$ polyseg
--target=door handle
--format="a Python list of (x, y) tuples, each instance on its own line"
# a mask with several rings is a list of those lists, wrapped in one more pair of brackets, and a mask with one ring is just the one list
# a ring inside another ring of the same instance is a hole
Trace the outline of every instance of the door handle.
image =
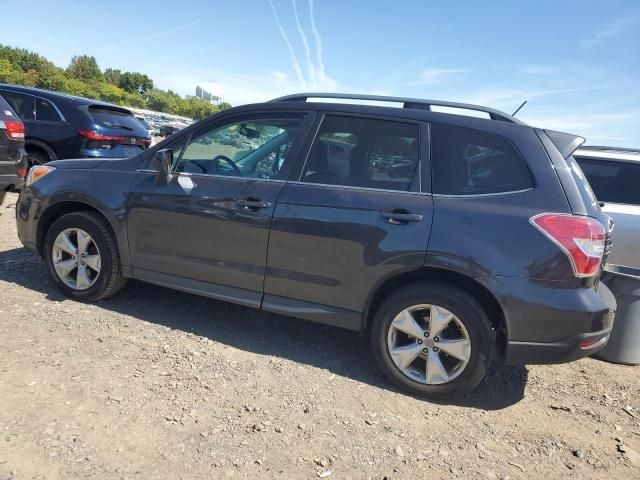
[(405, 224), (411, 222), (417, 222), (422, 221), (423, 217), (421, 214), (417, 214), (409, 212), (403, 209), (396, 209), (392, 210), (381, 211), (381, 215), (386, 222), (393, 224)]
[(271, 207), (271, 202), (264, 201), (250, 197), (246, 199), (240, 199), (235, 201), (235, 205), (243, 209), (248, 210), (256, 210)]

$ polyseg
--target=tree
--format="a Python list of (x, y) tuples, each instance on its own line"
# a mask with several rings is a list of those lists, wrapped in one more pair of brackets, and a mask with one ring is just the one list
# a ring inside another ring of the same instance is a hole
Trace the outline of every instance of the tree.
[(67, 75), (73, 78), (84, 82), (95, 81), (103, 81), (104, 77), (94, 56), (82, 55), (73, 57), (69, 66), (67, 69)]
[(218, 106), (218, 107), (220, 110), (224, 110), (228, 109), (232, 107), (228, 102), (221, 102)]
[(153, 82), (147, 75), (136, 72), (123, 72), (120, 77), (119, 86), (126, 91), (132, 93), (138, 93), (143, 94), (152, 89), (153, 89)]
[(104, 72), (104, 76), (107, 82), (111, 84), (116, 86), (120, 86), (121, 76), (121, 71), (118, 69), (107, 68)]

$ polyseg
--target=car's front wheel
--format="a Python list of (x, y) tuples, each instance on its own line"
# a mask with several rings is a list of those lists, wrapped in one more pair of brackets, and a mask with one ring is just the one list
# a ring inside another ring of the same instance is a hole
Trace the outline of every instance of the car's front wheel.
[(54, 222), (45, 236), (44, 251), (45, 260), (49, 271), (57, 287), (67, 296), (82, 301), (96, 301), (114, 295), (124, 286), (127, 278), (123, 276), (116, 243), (105, 220), (96, 212), (75, 212), (64, 215)]
[(488, 371), (494, 356), (495, 346), (495, 336), (486, 313), (474, 298), (466, 292), (452, 285), (438, 282), (425, 282), (410, 285), (397, 290), (384, 301), (376, 312), (371, 330), (371, 342), (375, 358), (382, 372), (398, 387), (413, 394), (426, 398), (441, 399), (470, 391), (480, 383)]

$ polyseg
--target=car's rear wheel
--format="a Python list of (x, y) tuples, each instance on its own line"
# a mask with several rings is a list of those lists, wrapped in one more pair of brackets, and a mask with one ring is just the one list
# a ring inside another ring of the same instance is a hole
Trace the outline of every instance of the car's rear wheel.
[(41, 165), (45, 164), (51, 160), (47, 154), (40, 150), (31, 148), (27, 148), (27, 168), (29, 169), (34, 166)]
[(123, 275), (116, 244), (107, 224), (99, 214), (92, 212), (75, 212), (63, 216), (54, 222), (46, 234), (44, 248), (45, 262), (56, 285), (66, 296), (83, 301), (96, 301), (110, 296), (116, 293), (124, 286), (126, 279)]
[(381, 370), (395, 385), (408, 392), (427, 398), (440, 399), (470, 391), (480, 383), (488, 371), (494, 356), (495, 346), (495, 336), (486, 313), (474, 298), (466, 292), (452, 285), (436, 282), (423, 282), (401, 288), (388, 297), (381, 305), (375, 315), (371, 330), (371, 341), (375, 358)]

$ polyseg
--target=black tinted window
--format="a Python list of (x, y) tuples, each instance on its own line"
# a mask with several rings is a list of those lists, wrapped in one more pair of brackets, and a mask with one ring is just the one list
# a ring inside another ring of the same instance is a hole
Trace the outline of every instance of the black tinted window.
[(396, 190), (409, 190), (417, 172), (419, 153), (419, 129), (417, 125), (392, 121), (336, 116), (327, 116), (323, 122), (317, 140), (313, 146), (302, 176), (303, 181), (311, 183), (352, 186)]
[(44, 99), (36, 98), (36, 119), (39, 121), (44, 121), (57, 122), (61, 121), (61, 119), (55, 108), (51, 103)]
[(7, 102), (19, 117), (24, 120), (33, 120), (35, 117), (35, 97), (19, 93), (6, 91), (1, 91), (2, 95)]
[(132, 131), (140, 135), (147, 136), (148, 133), (137, 119), (131, 114), (121, 111), (108, 108), (94, 107), (90, 107), (89, 112), (96, 125), (113, 130), (120, 130), (121, 133), (126, 133), (126, 131)]
[(507, 139), (472, 129), (439, 124), (431, 124), (431, 148), (433, 171), (433, 193), (453, 195), (487, 194), (523, 190), (533, 186), (531, 175), (523, 159)]
[(594, 192), (596, 197), (599, 201), (626, 204), (640, 205), (640, 162), (636, 163), (630, 162), (620, 162), (605, 160), (597, 160), (581, 158), (576, 158), (589, 182)]

